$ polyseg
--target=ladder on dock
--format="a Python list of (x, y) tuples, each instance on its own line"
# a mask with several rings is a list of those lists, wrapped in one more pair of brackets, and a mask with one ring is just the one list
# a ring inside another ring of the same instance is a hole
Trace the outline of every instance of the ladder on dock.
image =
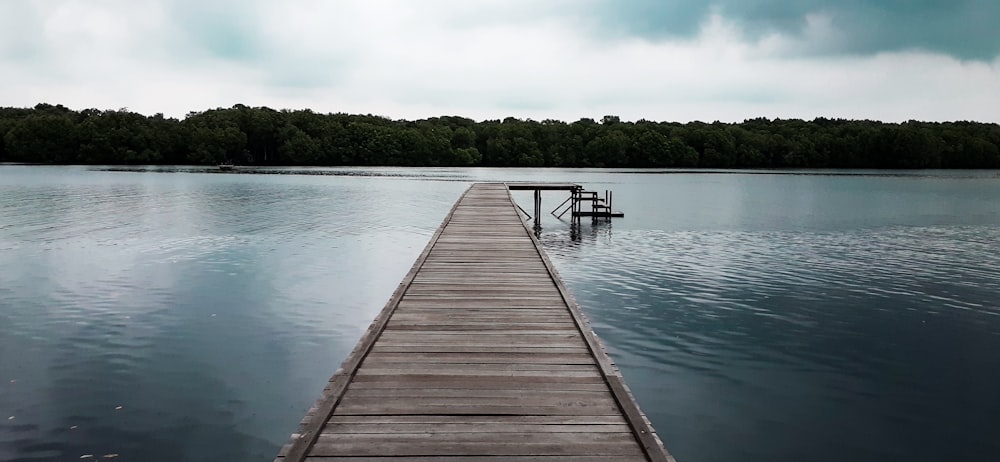
[(556, 208), (552, 213), (559, 218), (570, 212), (571, 216), (575, 221), (582, 217), (591, 217), (595, 219), (607, 219), (624, 217), (624, 213), (613, 211), (612, 206), (613, 194), (610, 190), (605, 190), (603, 198), (595, 191), (585, 190), (581, 187), (571, 190), (571, 196)]

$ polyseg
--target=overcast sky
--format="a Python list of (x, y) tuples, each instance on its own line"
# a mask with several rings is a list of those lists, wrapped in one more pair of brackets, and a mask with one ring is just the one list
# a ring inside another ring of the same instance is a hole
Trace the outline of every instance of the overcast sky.
[(238, 104), (333, 112), (372, 113), (400, 119), (459, 114), (479, 120), (508, 117), (572, 120), (614, 114), (626, 119), (736, 121), (754, 117), (811, 119), (818, 116), (901, 121), (910, 119), (1000, 121), (1000, 2), (993, 0), (274, 0), (0, 0), (0, 106), (33, 106), (41, 101), (75, 108), (127, 108), (137, 112), (181, 117), (188, 112)]

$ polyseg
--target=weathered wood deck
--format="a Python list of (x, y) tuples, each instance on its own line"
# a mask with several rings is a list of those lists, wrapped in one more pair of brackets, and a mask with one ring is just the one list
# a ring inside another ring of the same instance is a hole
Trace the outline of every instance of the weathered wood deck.
[(330, 383), (289, 444), (282, 448), (276, 462), (397, 460), (416, 461), (672, 461), (574, 302), (539, 245), (520, 218), (505, 184), (475, 184), (462, 196), (384, 308)]

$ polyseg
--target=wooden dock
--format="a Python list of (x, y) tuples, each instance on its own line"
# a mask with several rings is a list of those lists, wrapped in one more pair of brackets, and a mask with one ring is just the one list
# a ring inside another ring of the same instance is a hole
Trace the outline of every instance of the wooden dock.
[(518, 213), (505, 183), (476, 183), (457, 202), (401, 284), (330, 382), (291, 440), (281, 450), (275, 462), (399, 461), (673, 461), (632, 397), (629, 390), (535, 238)]

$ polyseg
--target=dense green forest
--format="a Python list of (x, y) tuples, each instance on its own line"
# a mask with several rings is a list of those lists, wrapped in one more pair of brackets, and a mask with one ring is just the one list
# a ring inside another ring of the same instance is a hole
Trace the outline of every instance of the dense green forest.
[(59, 105), (40, 104), (32, 108), (0, 108), (0, 162), (84, 164), (215, 164), (226, 160), (247, 165), (390, 166), (515, 166), (586, 167), (818, 168), (1000, 168), (1000, 125), (970, 122), (933, 123), (912, 121), (899, 124), (866, 120), (818, 119), (810, 121), (755, 118), (739, 123), (712, 123), (624, 122), (615, 116), (571, 122), (509, 119), (477, 122), (467, 118), (447, 116), (414, 121), (396, 120), (370, 115), (320, 114), (307, 110), (280, 110), (239, 105), (188, 114), (183, 120), (120, 110), (71, 110)]

